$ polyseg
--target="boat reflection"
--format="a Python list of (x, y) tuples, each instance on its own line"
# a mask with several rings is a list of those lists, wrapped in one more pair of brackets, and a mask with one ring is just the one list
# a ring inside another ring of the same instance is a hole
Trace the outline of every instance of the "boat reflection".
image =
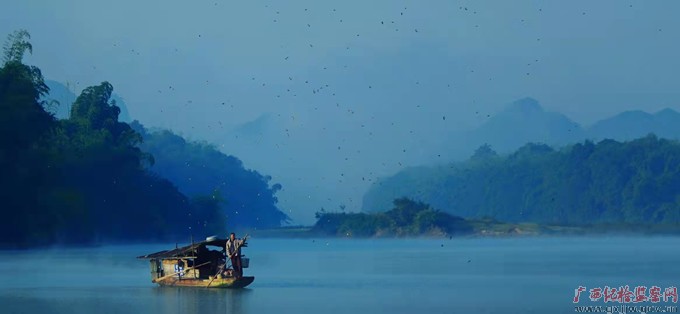
[(161, 286), (153, 288), (154, 295), (158, 296), (152, 299), (154, 303), (151, 307), (163, 313), (231, 313), (236, 314), (245, 313), (249, 313), (248, 306), (251, 302), (250, 298), (253, 291), (247, 288), (241, 289), (207, 289), (188, 287), (166, 287)]

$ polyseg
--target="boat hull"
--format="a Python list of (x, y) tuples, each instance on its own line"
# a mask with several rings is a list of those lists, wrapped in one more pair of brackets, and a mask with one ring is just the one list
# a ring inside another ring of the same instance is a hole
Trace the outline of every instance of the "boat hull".
[(231, 277), (225, 278), (217, 278), (212, 280), (208, 279), (186, 279), (170, 278), (157, 282), (161, 286), (195, 287), (213, 288), (234, 289), (243, 288), (251, 284), (254, 280), (254, 276), (245, 276), (240, 278)]

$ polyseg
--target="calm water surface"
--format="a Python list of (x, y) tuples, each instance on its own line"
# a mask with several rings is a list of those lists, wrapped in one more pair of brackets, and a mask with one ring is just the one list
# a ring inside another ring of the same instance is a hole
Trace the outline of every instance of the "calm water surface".
[[(245, 290), (158, 287), (151, 283), (148, 262), (135, 256), (170, 248), (175, 245), (146, 245), (112, 246), (82, 249), (59, 249), (0, 252), (0, 313), (339, 313), (574, 313), (573, 290), (579, 286), (588, 287), (654, 285), (662, 287), (680, 286), (680, 237), (575, 237), (571, 238), (539, 238), (423, 240), (269, 239), (252, 238), (243, 253), (251, 258), (251, 266), (245, 273), (256, 276), (255, 282)], [(596, 305), (588, 300), (581, 300), (581, 305)]]

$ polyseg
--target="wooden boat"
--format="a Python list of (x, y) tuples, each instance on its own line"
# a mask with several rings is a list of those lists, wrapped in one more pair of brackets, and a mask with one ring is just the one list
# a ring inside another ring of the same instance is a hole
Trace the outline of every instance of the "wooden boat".
[[(152, 282), (164, 286), (176, 286), (218, 288), (243, 288), (255, 281), (253, 276), (236, 277), (226, 258), (224, 251), (227, 240), (210, 237), (204, 241), (171, 250), (167, 250), (136, 257), (140, 259), (148, 259), (150, 262)], [(244, 269), (249, 267), (249, 259), (242, 255), (242, 265)], [(218, 250), (211, 250), (211, 248), (218, 248)], [(243, 247), (248, 246), (244, 243)]]

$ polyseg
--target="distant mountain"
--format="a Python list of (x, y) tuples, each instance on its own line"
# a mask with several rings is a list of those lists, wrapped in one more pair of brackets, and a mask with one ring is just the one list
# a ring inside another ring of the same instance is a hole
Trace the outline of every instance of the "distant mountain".
[(119, 121), (128, 123), (132, 122), (132, 120), (130, 116), (128, 111), (127, 106), (123, 98), (116, 94), (113, 94), (111, 99), (116, 102), (114, 104), (120, 108)]
[(74, 92), (72, 92), (70, 88), (58, 82), (50, 80), (46, 80), (45, 83), (50, 88), (49, 95), (44, 99), (49, 101), (54, 100), (58, 102), (55, 106), (49, 107), (49, 111), (53, 113), (57, 118), (62, 119), (68, 118), (69, 116), (71, 104), (74, 102), (77, 97)]
[[(65, 119), (69, 117), (72, 103), (76, 100), (77, 96), (71, 89), (71, 87), (56, 81), (49, 80), (44, 81), (50, 90), (49, 95), (44, 98), (48, 101), (55, 100), (59, 104), (55, 103), (54, 106), (49, 106), (47, 109), (55, 115), (59, 119)], [(118, 121), (129, 123), (131, 121), (125, 102), (120, 96), (113, 94), (111, 98), (121, 110)]]
[(256, 140), (257, 139), (262, 140), (269, 137), (272, 133), (276, 131), (279, 126), (277, 122), (273, 118), (270, 114), (263, 114), (251, 121), (249, 121), (239, 125), (232, 130), (233, 134), (241, 138), (252, 140)]
[(511, 103), (501, 112), (493, 116), (483, 125), (471, 133), (470, 137), (475, 148), (485, 143), (490, 145), (499, 152), (507, 152), (512, 151), (529, 142), (538, 142), (553, 145), (562, 145), (576, 142), (584, 138), (585, 133), (581, 126), (560, 113), (545, 111), (534, 98), (524, 98)]
[(491, 116), (483, 125), (462, 135), (454, 136), (446, 146), (459, 148), (464, 154), (453, 159), (463, 159), (469, 157), (475, 149), (485, 144), (489, 144), (492, 148), (500, 153), (508, 153), (513, 151), (527, 143), (542, 143), (555, 147), (559, 147), (583, 141), (587, 139), (595, 141), (610, 139), (621, 141), (626, 141), (642, 137), (652, 133), (661, 138), (680, 139), (680, 113), (672, 109), (667, 108), (652, 114), (637, 110), (624, 112), (609, 118), (601, 120), (589, 127), (585, 128), (562, 114), (544, 110), (537, 100), (530, 98), (524, 98), (511, 103), (498, 113)]
[[(627, 111), (600, 121), (587, 128), (583, 128), (562, 114), (545, 111), (536, 100), (529, 97), (513, 102), (476, 129), (452, 139), (448, 147), (453, 150), (469, 152), (464, 156), (457, 156), (451, 160), (462, 161), (472, 156), (476, 149), (488, 144), (489, 158), (496, 158), (492, 151), (496, 151), (509, 160), (524, 160), (526, 156), (534, 156), (526, 159), (539, 158), (544, 153), (556, 154), (561, 151), (552, 149), (563, 147), (574, 154), (570, 158), (577, 160), (580, 152), (584, 156), (588, 155), (588, 149), (574, 151), (574, 147), (583, 147), (588, 148), (595, 143), (610, 155), (615, 153), (604, 148), (614, 141), (636, 141), (617, 145), (627, 145), (629, 153), (619, 156), (623, 158), (636, 153), (646, 153), (643, 148), (633, 146), (644, 141), (635, 139), (652, 138), (676, 140), (680, 139), (680, 112), (667, 108), (652, 114), (641, 111)], [(408, 168), (402, 170), (392, 176), (385, 177), (376, 182), (363, 197), (363, 211), (374, 211), (386, 209), (394, 198), (404, 196), (428, 202), (439, 208), (446, 208), (458, 202), (466, 203), (455, 209), (454, 214), (466, 217), (475, 215), (489, 196), (474, 193), (481, 191), (488, 191), (491, 185), (503, 171), (511, 173), (517, 169), (492, 169), (487, 172), (478, 173), (478, 182), (474, 182), (478, 189), (471, 190), (465, 188), (472, 185), (467, 172), (451, 168), (452, 164), (444, 165)], [(499, 191), (504, 189), (525, 188), (520, 181), (509, 180)], [(525, 185), (537, 184), (547, 179), (542, 178)], [(474, 167), (474, 158), (466, 164)], [(550, 172), (547, 167), (538, 172)], [(502, 211), (496, 214), (504, 215), (510, 213)], [(456, 182), (466, 182), (458, 187)], [(552, 147), (534, 144), (536, 143), (546, 144)], [(518, 192), (520, 196), (530, 197)], [(648, 138), (649, 133), (656, 135)], [(549, 179), (558, 178), (557, 174)], [(558, 166), (562, 161), (554, 162)], [(577, 144), (588, 140), (585, 144)], [(680, 181), (674, 181), (673, 186)], [(454, 190), (459, 194), (452, 194)]]
[(595, 140), (610, 139), (623, 141), (641, 137), (646, 135), (652, 133), (662, 138), (676, 139), (680, 138), (680, 113), (669, 108), (667, 108), (652, 114), (638, 110), (623, 112), (610, 118), (599, 121), (593, 125), (588, 130), (588, 137)]
[(581, 141), (586, 138), (586, 132), (579, 124), (559, 113), (547, 111), (542, 108), (538, 101), (532, 98), (525, 98), (510, 103), (500, 112), (491, 116), (486, 122), (477, 128), (463, 134), (453, 135), (446, 146), (456, 148), (462, 155), (454, 156), (454, 159), (463, 159), (469, 157), (475, 149), (485, 144), (489, 144), (494, 150), (500, 153), (509, 153), (529, 142), (547, 144), (553, 146), (561, 146)]

